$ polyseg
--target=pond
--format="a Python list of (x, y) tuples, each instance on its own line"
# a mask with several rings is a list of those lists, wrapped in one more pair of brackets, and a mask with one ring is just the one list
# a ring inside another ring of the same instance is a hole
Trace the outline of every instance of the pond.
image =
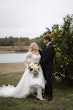
[(26, 54), (26, 52), (22, 53), (24, 52), (19, 52), (21, 53), (0, 53), (0, 63), (12, 63), (19, 62), (23, 62)]

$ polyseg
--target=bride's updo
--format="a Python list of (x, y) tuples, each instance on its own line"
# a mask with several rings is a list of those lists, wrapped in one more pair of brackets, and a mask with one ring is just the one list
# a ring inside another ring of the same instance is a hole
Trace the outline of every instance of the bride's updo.
[(34, 43), (31, 43), (29, 47), (29, 51), (32, 51), (30, 52), (34, 51), (38, 51), (39, 49), (39, 47), (37, 43), (33, 42)]

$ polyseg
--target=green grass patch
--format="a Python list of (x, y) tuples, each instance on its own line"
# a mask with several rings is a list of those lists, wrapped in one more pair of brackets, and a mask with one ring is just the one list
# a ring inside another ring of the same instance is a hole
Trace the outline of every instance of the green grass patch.
[[(54, 80), (53, 85), (53, 100), (50, 102), (46, 101), (48, 100), (44, 101), (40, 101), (38, 100), (34, 97), (32, 97), (30, 96), (25, 99), (20, 99), (8, 98), (4, 98), (0, 97), (0, 110), (73, 110), (73, 87), (67, 86), (66, 87), (64, 82), (61, 82), (61, 80)], [(22, 74), (20, 73), (18, 74), (14, 74), (0, 75), (0, 86), (4, 85), (3, 84), (7, 85), (9, 84), (14, 85), (16, 86), (22, 76)]]

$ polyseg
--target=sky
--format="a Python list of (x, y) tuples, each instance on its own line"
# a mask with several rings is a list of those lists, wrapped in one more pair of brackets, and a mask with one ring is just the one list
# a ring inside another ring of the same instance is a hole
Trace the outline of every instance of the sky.
[(43, 34), (46, 30), (46, 26), (47, 27), (51, 29), (51, 27), (55, 24), (62, 24), (63, 22), (63, 18), (68, 14), (73, 14), (73, 0), (0, 0), (0, 37), (12, 36), (15, 37), (26, 37), (33, 38), (38, 37)]

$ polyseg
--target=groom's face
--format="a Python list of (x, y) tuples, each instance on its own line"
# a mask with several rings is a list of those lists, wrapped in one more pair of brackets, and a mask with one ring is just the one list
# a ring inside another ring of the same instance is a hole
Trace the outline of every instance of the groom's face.
[(45, 45), (46, 44), (49, 43), (49, 40), (44, 39), (43, 41)]

